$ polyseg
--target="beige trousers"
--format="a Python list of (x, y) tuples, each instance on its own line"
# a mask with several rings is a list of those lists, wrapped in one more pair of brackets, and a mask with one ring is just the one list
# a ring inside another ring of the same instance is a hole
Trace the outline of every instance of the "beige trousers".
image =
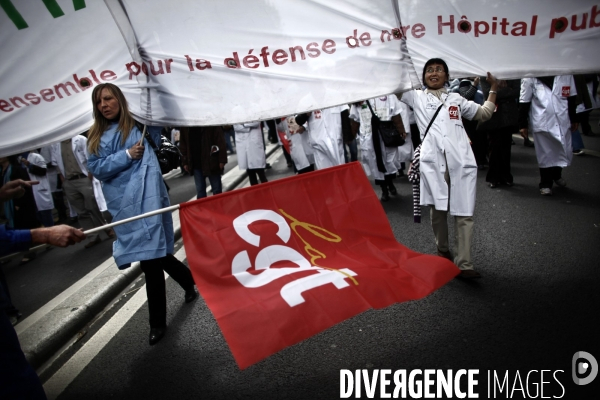
[[(473, 270), (473, 265), (471, 259), (471, 252), (473, 225), (473, 216), (454, 216), (455, 224), (455, 235), (457, 247), (457, 251), (454, 258), (454, 263), (462, 270)], [(449, 251), (448, 226), (447, 217), (448, 211), (443, 211), (437, 210), (432, 206), (430, 210), (430, 214), (431, 222), (436, 241), (438, 251), (445, 252)], [(448, 170), (446, 165), (445, 180), (450, 187), (450, 178)]]

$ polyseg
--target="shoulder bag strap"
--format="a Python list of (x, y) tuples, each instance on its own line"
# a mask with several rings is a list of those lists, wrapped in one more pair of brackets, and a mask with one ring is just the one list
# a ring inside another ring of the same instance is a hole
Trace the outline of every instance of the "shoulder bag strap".
[(441, 102), (443, 103), (439, 106), (429, 124), (424, 134), (422, 142), (423, 142), (429, 130), (437, 116), (444, 104), (444, 102)]
[(370, 104), (368, 100), (366, 100), (366, 102), (373, 116), (378, 119), (379, 118), (377, 114), (375, 113)]

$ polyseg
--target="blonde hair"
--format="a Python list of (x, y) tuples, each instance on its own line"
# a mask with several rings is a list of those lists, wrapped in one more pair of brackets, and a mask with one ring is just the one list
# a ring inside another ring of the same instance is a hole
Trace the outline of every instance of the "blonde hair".
[(117, 100), (119, 104), (118, 128), (122, 135), (121, 144), (124, 144), (131, 131), (135, 125), (135, 121), (129, 111), (127, 102), (121, 90), (116, 85), (109, 83), (104, 83), (96, 86), (92, 93), (93, 112), (94, 122), (88, 133), (88, 149), (89, 153), (98, 155), (98, 151), (101, 137), (112, 121), (105, 118), (98, 108), (97, 104), (99, 100), (103, 89), (107, 89)]

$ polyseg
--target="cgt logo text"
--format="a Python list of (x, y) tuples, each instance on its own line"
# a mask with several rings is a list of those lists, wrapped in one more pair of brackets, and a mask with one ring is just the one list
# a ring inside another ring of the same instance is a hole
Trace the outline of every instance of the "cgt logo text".
[[(487, 385), (479, 386), (480, 378), (478, 369), (441, 370), (431, 369), (397, 370), (393, 371), (389, 369), (361, 370), (352, 371), (343, 369), (340, 373), (340, 398), (377, 398), (460, 398), (485, 398), (489, 399), (502, 398), (564, 398), (566, 392), (564, 384), (569, 379), (564, 370), (499, 371), (487, 370)], [(592, 382), (598, 374), (598, 363), (590, 353), (580, 351), (574, 354), (572, 361), (572, 380), (577, 385), (586, 385)]]

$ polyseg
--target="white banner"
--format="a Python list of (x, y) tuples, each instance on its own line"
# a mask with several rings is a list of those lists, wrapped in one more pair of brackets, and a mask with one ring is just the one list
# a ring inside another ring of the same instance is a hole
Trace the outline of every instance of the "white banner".
[(108, 81), (122, 88), (137, 119), (156, 125), (219, 125), (266, 119), (347, 103), (420, 86), (421, 67), (427, 58), (440, 57), (447, 61), (453, 77), (483, 75), (488, 70), (503, 78), (590, 72), (600, 69), (600, 54), (595, 51), (600, 38), (600, 1), (574, 0), (567, 2), (495, 0), (407, 0), (325, 0), (279, 1), (235, 0), (222, 1), (106, 0), (4, 0), (0, 9), (0, 49), (3, 59), (0, 75), (0, 156), (18, 153), (69, 137), (87, 130), (92, 122), (91, 92), (77, 82), (85, 75), (93, 85)]
[(3, 1), (0, 10), (0, 25), (2, 64), (0, 72), (0, 155), (5, 156), (40, 147), (85, 132), (92, 124), (91, 87), (82, 88), (79, 80), (86, 77), (94, 84), (101, 82), (111, 82), (121, 86), (127, 82), (124, 65), (132, 59), (118, 28), (103, 1), (50, 1), (44, 2), (35, 0), (17, 1)]
[(420, 78), (423, 64), (430, 58), (437, 57), (444, 59), (448, 64), (452, 78), (474, 76), (484, 76), (488, 70), (503, 79), (596, 72), (600, 72), (600, 53), (596, 50), (600, 43), (600, 1), (586, 0), (553, 1), (543, 0), (398, 0), (403, 29), (406, 36), (409, 53)]

